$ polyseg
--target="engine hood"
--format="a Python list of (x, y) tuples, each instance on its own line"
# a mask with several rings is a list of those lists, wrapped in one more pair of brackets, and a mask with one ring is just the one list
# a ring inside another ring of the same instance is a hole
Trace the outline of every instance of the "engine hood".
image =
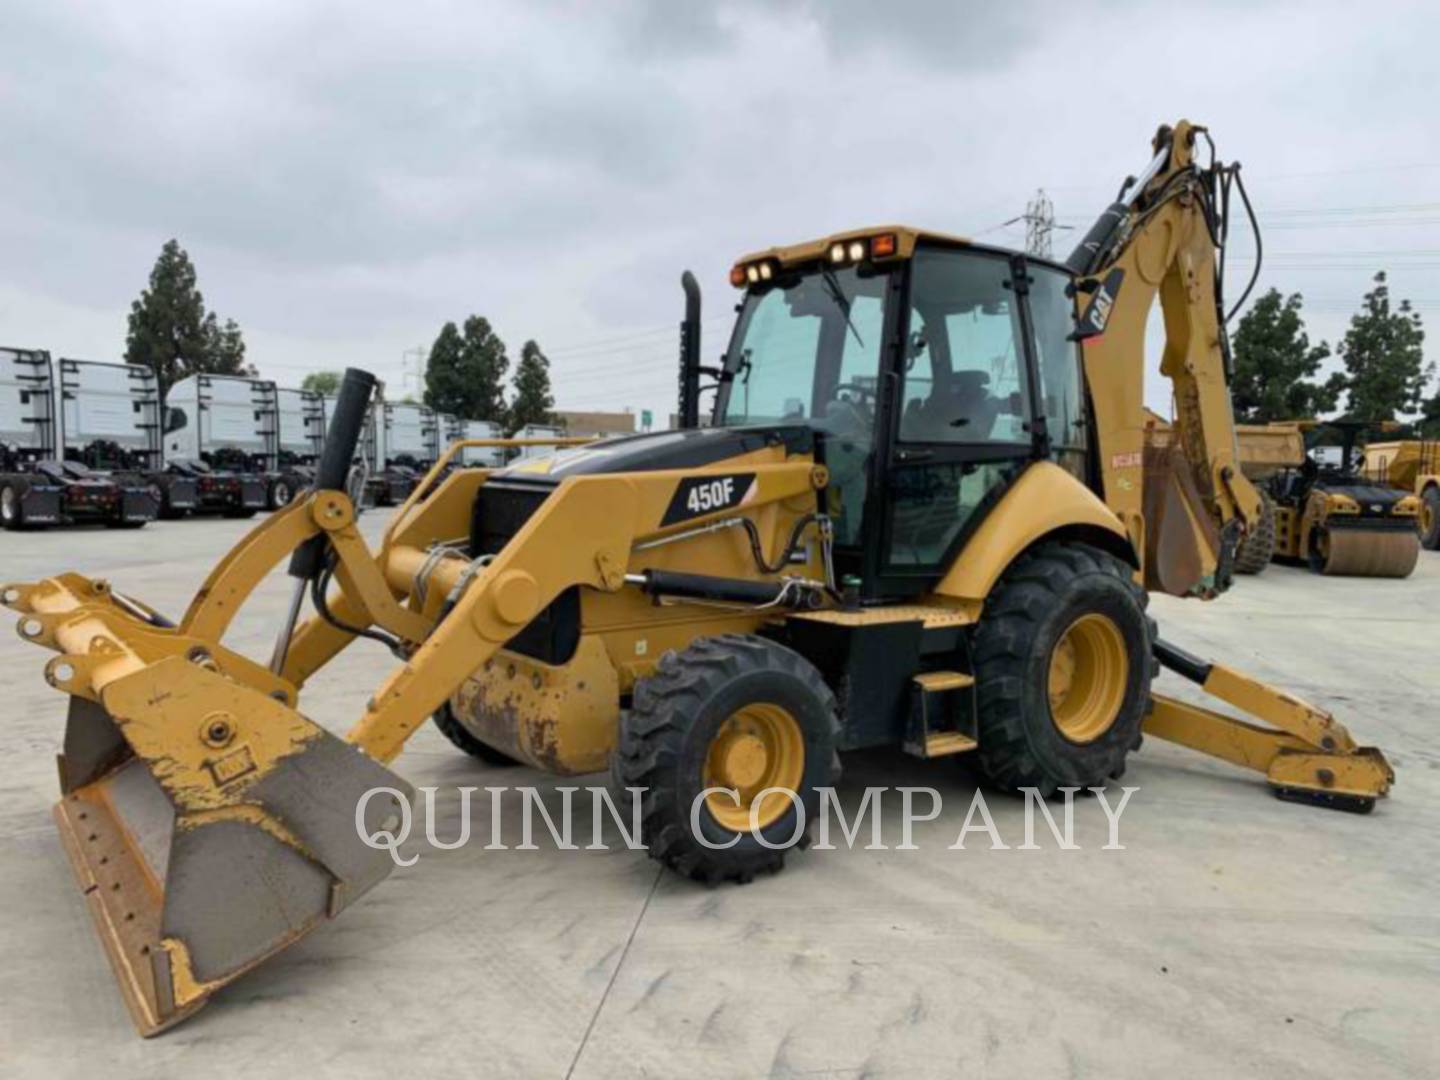
[(1363, 511), (1371, 513), (1389, 513), (1392, 507), (1407, 495), (1406, 491), (1357, 480), (1349, 481), (1321, 481), (1323, 489), (1327, 494), (1342, 494), (1352, 499), (1361, 506)]
[(571, 476), (699, 468), (774, 445), (784, 445), (789, 452), (801, 453), (813, 450), (814, 434), (808, 426), (796, 425), (735, 428), (709, 428), (661, 432), (611, 438), (580, 446), (563, 448), (543, 457), (520, 461), (492, 475), (497, 479), (552, 486)]

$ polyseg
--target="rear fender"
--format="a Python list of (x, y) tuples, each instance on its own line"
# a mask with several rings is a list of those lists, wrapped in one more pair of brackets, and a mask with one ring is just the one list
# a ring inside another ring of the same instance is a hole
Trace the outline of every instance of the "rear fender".
[(1134, 543), (1118, 516), (1084, 484), (1058, 465), (1041, 461), (1029, 467), (994, 506), (934, 590), (939, 595), (963, 602), (983, 603), (1004, 571), (1026, 550), (1049, 538), (1079, 539), (1111, 552), (1135, 568), (1139, 565)]

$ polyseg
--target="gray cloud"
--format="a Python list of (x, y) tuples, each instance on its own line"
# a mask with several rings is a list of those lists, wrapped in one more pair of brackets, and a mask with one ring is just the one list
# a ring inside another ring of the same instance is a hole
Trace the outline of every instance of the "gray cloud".
[[(309, 367), (363, 362), (395, 377), (401, 349), (432, 339), (441, 321), (481, 310), (516, 344), (528, 336), (557, 347), (666, 326), (678, 316), (677, 274), (688, 265), (701, 274), (714, 316), (730, 302), (723, 274), (736, 253), (860, 223), (902, 219), (960, 232), (985, 230), (1018, 213), (1034, 187), (1048, 185), (1064, 219), (1086, 221), (1142, 161), (1153, 125), (1189, 113), (1212, 124), (1224, 154), (1244, 158), (1261, 209), (1427, 203), (1440, 171), (1431, 117), (1437, 79), (1423, 47), (1438, 19), (1418, 3), (1357, 24), (1340, 5), (1229, 5), (1207, 14), (1133, 2), (1122, 8), (1043, 4), (787, 2), (482, 5), (422, 1), (384, 7), (321, 0), (189, 6), (23, 0), (6, 8), (6, 64), (0, 70), (0, 246), (0, 339), (107, 356), (121, 349), (125, 313), (163, 239), (176, 235), (195, 257), (209, 302), (245, 325), (259, 366), (283, 378)], [(666, 406), (674, 342), (661, 332), (625, 348), (556, 355), (563, 402)], [(1371, 267), (1330, 268), (1279, 259), (1265, 280), (1316, 295), (1313, 336), (1334, 338)], [(1272, 251), (1422, 251), (1435, 247), (1432, 224), (1292, 230), (1271, 234)], [(1394, 282), (1428, 308), (1440, 294), (1434, 260), (1395, 256)], [(1014, 230), (993, 230), (984, 239), (1017, 243)]]

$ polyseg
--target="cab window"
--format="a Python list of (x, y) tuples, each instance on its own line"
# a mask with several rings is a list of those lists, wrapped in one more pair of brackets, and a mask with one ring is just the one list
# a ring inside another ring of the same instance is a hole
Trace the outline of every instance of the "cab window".
[(1067, 294), (1068, 276), (1059, 271), (1032, 265), (1029, 302), (1034, 333), (1043, 409), (1053, 452), (1058, 462), (1079, 476), (1083, 476), (1087, 444), (1080, 346), (1071, 336), (1075, 328), (1074, 303)]
[(1018, 444), (1029, 442), (1026, 421), (1029, 411), (1020, 321), (1013, 292), (1006, 286), (1011, 272), (1007, 260), (966, 251), (931, 250), (918, 252), (914, 260), (904, 394), (899, 432), (901, 442)]

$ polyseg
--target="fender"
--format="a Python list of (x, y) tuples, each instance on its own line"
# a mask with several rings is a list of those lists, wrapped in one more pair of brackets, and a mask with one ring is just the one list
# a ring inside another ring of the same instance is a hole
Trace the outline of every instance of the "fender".
[(935, 588), (937, 595), (983, 604), (1001, 574), (1021, 553), (1046, 536), (1063, 531), (1070, 534), (1090, 532), (1098, 545), (1138, 567), (1139, 562), (1130, 538), (1118, 516), (1082, 482), (1053, 462), (1041, 461), (1030, 466), (995, 505)]

